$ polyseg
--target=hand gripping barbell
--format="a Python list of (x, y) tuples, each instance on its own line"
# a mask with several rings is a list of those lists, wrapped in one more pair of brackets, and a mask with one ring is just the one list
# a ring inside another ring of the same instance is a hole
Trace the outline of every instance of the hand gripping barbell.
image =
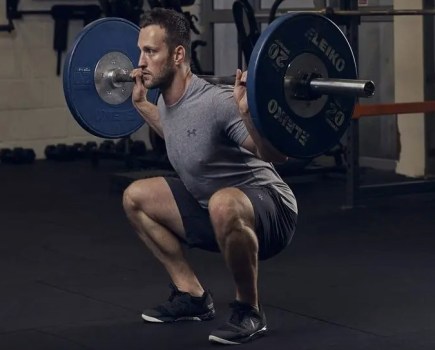
[[(270, 24), (261, 35), (253, 51), (248, 67), (247, 91), (249, 107), (253, 121), (258, 131), (283, 153), (291, 157), (306, 158), (320, 155), (339, 142), (351, 120), (357, 97), (369, 97), (374, 94), (375, 84), (368, 80), (358, 80), (354, 54), (344, 34), (332, 21), (321, 15), (298, 13), (282, 16)], [(134, 67), (133, 62), (138, 62), (140, 52), (136, 45), (140, 28), (128, 21), (118, 18), (103, 18), (91, 23), (80, 32), (65, 60), (63, 78), (65, 97), (73, 116), (84, 129), (97, 136), (107, 138), (117, 138), (127, 136), (140, 128), (145, 122), (131, 103), (131, 95), (134, 84), (129, 74)], [(234, 84), (234, 77), (201, 76), (207, 81), (217, 84)], [(147, 92), (149, 102), (156, 103), (160, 92), (154, 89)]]

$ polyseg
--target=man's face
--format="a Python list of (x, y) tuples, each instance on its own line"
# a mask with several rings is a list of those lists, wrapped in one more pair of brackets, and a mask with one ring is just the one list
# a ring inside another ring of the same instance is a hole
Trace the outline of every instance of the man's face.
[(173, 60), (174, 56), (169, 51), (169, 49), (165, 41), (166, 35), (166, 31), (158, 25), (150, 25), (140, 30), (138, 45), (141, 51), (139, 62), (138, 66), (142, 69), (144, 85), (147, 89), (158, 88), (164, 88), (170, 85), (175, 74), (175, 64)]

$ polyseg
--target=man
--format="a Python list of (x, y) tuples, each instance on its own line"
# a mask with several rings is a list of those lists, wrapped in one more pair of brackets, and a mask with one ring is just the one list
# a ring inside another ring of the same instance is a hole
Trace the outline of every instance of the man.
[[(138, 41), (141, 52), (138, 69), (132, 71), (135, 82), (132, 98), (135, 107), (152, 128), (165, 139), (168, 157), (180, 178), (150, 178), (134, 182), (124, 192), (123, 203), (126, 214), (141, 239), (166, 269), (172, 281), (172, 293), (168, 301), (154, 308), (145, 310), (142, 315), (143, 320), (151, 322), (171, 322), (181, 320), (208, 320), (214, 317), (215, 311), (210, 293), (203, 288), (184, 256), (183, 245), (221, 252), (235, 282), (235, 301), (231, 303), (232, 315), (226, 324), (211, 332), (209, 341), (227, 344), (239, 344), (263, 335), (267, 331), (266, 318), (259, 302), (257, 287), (258, 260), (268, 258), (278, 253), (288, 245), (294, 233), (297, 215), (297, 205), (293, 193), (277, 174), (270, 161), (284, 161), (288, 158), (275, 150), (253, 127), (248, 108), (245, 85), (246, 74), (238, 70), (234, 90), (224, 89), (208, 83), (191, 73), (189, 64), (190, 42), (189, 24), (183, 15), (171, 10), (154, 9), (144, 18)], [(146, 101), (146, 90), (159, 87), (161, 94), (157, 106)]]

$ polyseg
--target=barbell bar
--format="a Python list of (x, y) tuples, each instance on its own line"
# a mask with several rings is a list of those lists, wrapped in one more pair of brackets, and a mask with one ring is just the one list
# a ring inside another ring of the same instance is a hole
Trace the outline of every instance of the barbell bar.
[[(367, 80), (345, 79), (309, 78), (305, 80), (301, 79), (296, 79), (290, 76), (285, 76), (283, 83), (286, 93), (292, 94), (294, 98), (307, 99), (317, 98), (321, 95), (340, 94), (366, 98), (374, 95), (375, 87), (373, 81)], [(115, 88), (119, 83), (134, 82), (134, 80), (130, 75), (130, 71), (118, 68), (110, 70), (104, 75), (111, 85)], [(211, 83), (219, 85), (235, 85), (235, 77), (231, 76), (223, 76), (199, 75), (199, 77)], [(300, 90), (304, 90), (305, 85), (308, 89), (307, 94), (302, 94)]]
[[(373, 96), (375, 89), (374, 82), (367, 80), (358, 80), (355, 59), (349, 43), (339, 27), (326, 17), (315, 14), (300, 13), (281, 16), (265, 29), (256, 43), (248, 66), (247, 97), (252, 119), (257, 130), (279, 150), (290, 157), (309, 158), (322, 154), (338, 142), (350, 123), (357, 98)], [(73, 116), (84, 129), (97, 136), (107, 138), (117, 138), (127, 136), (140, 128), (145, 122), (132, 104), (131, 93), (134, 86), (130, 73), (139, 59), (137, 40), (141, 28), (130, 22), (119, 18), (109, 17), (92, 22), (80, 32), (65, 60), (63, 75), (65, 98)], [(201, 76), (214, 84), (234, 85), (234, 77)], [(156, 104), (159, 96), (158, 88), (147, 91), (147, 100)]]

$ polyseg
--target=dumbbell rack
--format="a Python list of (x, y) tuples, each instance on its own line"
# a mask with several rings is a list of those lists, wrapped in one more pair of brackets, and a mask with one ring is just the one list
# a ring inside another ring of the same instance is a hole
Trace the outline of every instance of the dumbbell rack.
[(20, 147), (16, 147), (12, 149), (6, 148), (0, 149), (0, 162), (4, 164), (30, 164), (34, 162), (36, 157), (34, 149)]
[(134, 141), (130, 139), (130, 137), (121, 138), (116, 144), (113, 140), (105, 140), (97, 147), (92, 151), (90, 159), (94, 166), (98, 166), (101, 160), (112, 160), (124, 162), (126, 169), (152, 169), (173, 170), (165, 156), (165, 154), (163, 154), (157, 150), (148, 150), (144, 142), (142, 141)]

